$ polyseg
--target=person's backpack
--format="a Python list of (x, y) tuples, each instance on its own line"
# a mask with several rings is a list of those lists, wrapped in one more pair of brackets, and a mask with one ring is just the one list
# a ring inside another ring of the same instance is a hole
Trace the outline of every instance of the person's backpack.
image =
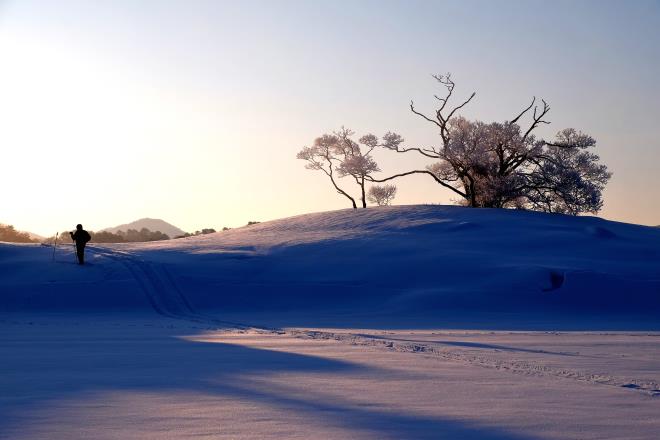
[(90, 241), (91, 240), (91, 236), (87, 231), (83, 231), (84, 233), (84, 242), (86, 243)]

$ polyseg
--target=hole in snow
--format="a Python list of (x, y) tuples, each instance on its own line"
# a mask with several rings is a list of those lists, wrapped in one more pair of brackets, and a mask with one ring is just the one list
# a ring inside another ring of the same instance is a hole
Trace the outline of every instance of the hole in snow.
[(557, 271), (550, 271), (549, 275), (550, 287), (542, 290), (546, 291), (550, 291), (555, 290), (561, 288), (564, 282), (565, 278), (565, 277), (564, 273)]

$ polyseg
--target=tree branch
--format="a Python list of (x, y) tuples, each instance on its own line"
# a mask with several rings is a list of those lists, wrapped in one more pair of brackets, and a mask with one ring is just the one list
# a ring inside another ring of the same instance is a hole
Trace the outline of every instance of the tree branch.
[(441, 108), (437, 111), (438, 116), (440, 114), (446, 105), (452, 94), (455, 87), (455, 83), (451, 79), (451, 74), (447, 72), (447, 75), (432, 75), (437, 81), (444, 85), (448, 92), (445, 98), (440, 98), (436, 95), (434, 95), (438, 100), (442, 102)]
[(515, 123), (526, 113), (532, 108), (535, 102), (536, 98), (534, 96), (533, 99), (530, 105), (527, 107), (519, 114), (512, 120), (509, 123), (509, 125), (511, 125)]
[(537, 116), (537, 107), (534, 107), (533, 117), (533, 121), (531, 125), (522, 138), (523, 141), (526, 140), (530, 133), (542, 123), (547, 124), (551, 123), (542, 119), (549, 111), (550, 107), (545, 100), (542, 100), (543, 105), (543, 109), (541, 111)]
[(444, 127), (438, 121), (431, 119), (422, 113), (419, 112), (415, 110), (413, 101), (411, 101), (410, 108), (413, 113), (423, 118), (429, 122), (433, 123), (442, 129)]
[(427, 174), (432, 176), (436, 182), (448, 189), (449, 189), (462, 197), (466, 198), (466, 194), (450, 185), (440, 179), (433, 173), (427, 170), (415, 170), (398, 174), (382, 179), (375, 179), (370, 176), (366, 176), (366, 180), (371, 182), (380, 183), (388, 181), (396, 178), (410, 175), (415, 174)]
[(439, 154), (432, 150), (425, 149), (419, 148), (398, 148), (397, 146), (397, 149), (392, 151), (402, 153), (416, 151), (425, 156), (431, 158), (436, 159), (440, 159), (441, 157)]
[(445, 119), (448, 121), (449, 121), (455, 112), (460, 109), (466, 105), (473, 99), (476, 94), (476, 92), (473, 92), (467, 100), (465, 101), (460, 105), (454, 108)]

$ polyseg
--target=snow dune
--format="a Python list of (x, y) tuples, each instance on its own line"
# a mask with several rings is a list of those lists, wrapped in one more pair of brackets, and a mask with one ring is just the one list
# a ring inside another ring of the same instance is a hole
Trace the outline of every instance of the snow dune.
[(517, 313), (660, 316), (660, 229), (614, 222), (594, 217), (573, 217), (532, 212), (491, 209), (473, 209), (450, 206), (401, 206), (339, 211), (302, 215), (198, 237), (150, 243), (92, 246), (88, 267), (75, 266), (69, 243), (59, 248), (53, 263), (51, 249), (43, 246), (0, 244), (0, 307), (6, 311), (92, 309), (134, 311), (155, 309), (162, 312), (200, 311), (207, 312), (352, 312), (440, 315), (456, 310)]
[(450, 206), (399, 206), (308, 214), (207, 235), (153, 243), (91, 246), (90, 265), (83, 268), (74, 265), (69, 245), (57, 252), (54, 264), (51, 260), (52, 249), (41, 246), (0, 244), (0, 308), (6, 311), (88, 309), (137, 311), (153, 309), (161, 313), (304, 313), (308, 314), (375, 313), (395, 315), (456, 316), (456, 311), (567, 315), (582, 317), (605, 316), (647, 317), (652, 321), (660, 316), (660, 229), (614, 222), (594, 217), (577, 217), (498, 209), (473, 209)]

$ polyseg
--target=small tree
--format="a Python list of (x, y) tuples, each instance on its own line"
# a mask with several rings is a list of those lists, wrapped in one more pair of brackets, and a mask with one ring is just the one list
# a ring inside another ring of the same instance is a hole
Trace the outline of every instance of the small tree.
[(390, 205), (395, 197), (397, 190), (396, 185), (384, 185), (382, 186), (376, 185), (370, 187), (368, 194), (368, 200), (373, 203), (377, 204), (379, 206), (385, 206)]
[[(355, 133), (347, 129), (343, 128), (337, 133), (339, 140), (338, 144), (341, 151), (341, 158), (338, 170), (340, 176), (351, 176), (360, 188), (362, 207), (367, 208), (366, 199), (365, 180), (371, 173), (380, 171), (379, 167), (371, 156), (372, 151), (378, 146), (378, 140), (376, 136), (369, 134), (361, 137), (357, 143), (349, 138)], [(363, 152), (360, 145), (364, 147), (367, 152)]]
[(316, 170), (321, 171), (328, 176), (333, 186), (337, 192), (350, 200), (355, 210), (357, 206), (354, 198), (338, 185), (336, 179), (335, 168), (338, 164), (339, 160), (336, 147), (338, 140), (336, 135), (325, 134), (316, 139), (311, 147), (304, 147), (301, 151), (297, 153), (297, 158), (303, 160), (307, 161), (306, 168), (312, 170)]
[(337, 192), (350, 200), (354, 209), (358, 209), (355, 198), (337, 184), (337, 178), (350, 176), (360, 188), (362, 207), (367, 208), (365, 185), (371, 173), (381, 171), (371, 155), (372, 151), (378, 146), (378, 139), (372, 135), (367, 135), (360, 138), (357, 143), (350, 138), (356, 133), (343, 127), (339, 131), (329, 134), (325, 134), (315, 140), (311, 147), (305, 147), (297, 154), (297, 158), (307, 161), (306, 168), (321, 171), (328, 176), (333, 186)]

